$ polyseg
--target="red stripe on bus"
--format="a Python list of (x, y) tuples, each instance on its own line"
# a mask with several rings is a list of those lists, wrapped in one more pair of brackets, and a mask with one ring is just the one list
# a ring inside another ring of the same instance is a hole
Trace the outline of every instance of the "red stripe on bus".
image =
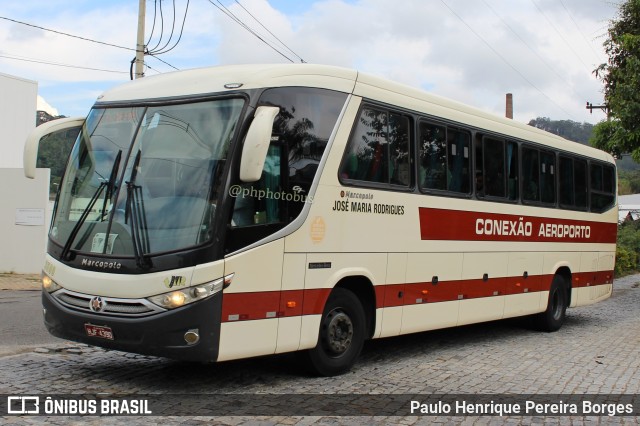
[(223, 293), (222, 322), (228, 322), (265, 319), (280, 317), (287, 317), (318, 314), (322, 313), (331, 289), (311, 289), (307, 290), (296, 290), (240, 293)]
[(399, 284), (379, 286), (385, 288), (393, 288), (392, 292), (386, 292), (384, 301), (378, 300), (377, 308), (427, 303), (432, 303), (508, 295), (549, 290), (553, 275), (549, 276), (505, 277), (481, 279), (460, 280)]
[(611, 223), (528, 216), (439, 209), (420, 207), (419, 212), (421, 240), (487, 241), (542, 242), (610, 243), (616, 243), (617, 223)]
[[(549, 291), (554, 275), (550, 274), (509, 277), (483, 278), (476, 279), (379, 285), (374, 287), (376, 298), (376, 308), (385, 308), (428, 303), (435, 303), (538, 292)], [(222, 322), (229, 322), (321, 314), (332, 289), (308, 289), (306, 290), (296, 290), (242, 293), (223, 293)], [(572, 288), (611, 284), (613, 280), (613, 271), (605, 271), (578, 273), (572, 274)]]
[(581, 287), (586, 287), (598, 285), (609, 284), (613, 283), (613, 271), (594, 271), (592, 272), (576, 273), (572, 275), (572, 287), (576, 288)]

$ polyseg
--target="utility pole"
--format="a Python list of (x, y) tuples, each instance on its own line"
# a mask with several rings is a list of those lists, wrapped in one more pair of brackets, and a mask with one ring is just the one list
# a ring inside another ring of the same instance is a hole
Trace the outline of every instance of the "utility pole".
[(586, 109), (590, 110), (590, 113), (594, 112), (593, 111), (593, 109), (600, 109), (604, 111), (606, 114), (607, 110), (607, 106), (605, 105), (594, 105), (591, 103), (587, 101), (586, 105)]
[(138, 21), (137, 42), (136, 46), (135, 69), (135, 79), (142, 78), (144, 75), (144, 59), (145, 47), (144, 43), (145, 23), (146, 4), (146, 0), (139, 0), (139, 12)]

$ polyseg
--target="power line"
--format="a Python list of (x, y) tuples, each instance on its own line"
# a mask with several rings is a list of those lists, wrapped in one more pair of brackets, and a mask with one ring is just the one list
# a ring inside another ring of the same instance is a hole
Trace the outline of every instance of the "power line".
[(559, 0), (560, 3), (565, 10), (567, 14), (583, 38), (586, 43), (594, 54), (595, 55), (598, 62), (602, 62), (601, 55), (594, 48), (592, 43), (588, 41), (587, 37), (585, 35), (582, 31), (580, 27), (574, 19), (572, 15), (562, 0)]
[(152, 28), (148, 39), (146, 43), (145, 42), (145, 46), (148, 46), (153, 36), (155, 29), (156, 20), (157, 14), (157, 0), (154, 0), (154, 15), (153, 19)]
[(0, 54), (0, 58), (29, 62), (49, 65), (70, 68), (89, 70), (96, 71), (114, 73), (128, 74), (124, 71), (110, 70), (97, 68), (87, 67), (76, 65), (65, 64), (46, 61), (30, 58), (8, 55)]
[(542, 10), (534, 0), (531, 0), (531, 2), (545, 19), (551, 26), (558, 35), (569, 49), (575, 56), (583, 65), (590, 74), (593, 70), (589, 69), (589, 66), (585, 64), (585, 63), (580, 57), (570, 44), (564, 37), (553, 23)]
[(299, 55), (290, 48), (272, 32), (258, 19), (237, 0), (234, 1), (261, 26), (284, 47), (288, 50), (295, 56), (300, 59), (301, 63), (306, 63), (306, 61)]
[(492, 11), (494, 15), (498, 17), (502, 22), (522, 43), (543, 63), (560, 79), (564, 82), (577, 97), (584, 97), (577, 93), (570, 83), (548, 63), (545, 59), (528, 44), (506, 21), (497, 13), (493, 7), (486, 2), (486, 0), (482, 0), (485, 5)]
[[(47, 28), (21, 21), (1, 16), (0, 19), (35, 28), (65, 36), (103, 45), (131, 51), (136, 51), (136, 49), (130, 48), (109, 43), (95, 40)], [(29, 58), (23, 58), (15, 56), (0, 55), (2, 57), (8, 59), (19, 60), (27, 62), (37, 63), (56, 66), (81, 69), (105, 72), (127, 74), (127, 71), (119, 71), (96, 68), (86, 67), (52, 62)], [(174, 69), (179, 70), (178, 68), (163, 60), (153, 55), (150, 55), (161, 62)]]
[(27, 26), (62, 35), (86, 41), (108, 46), (122, 49), (131, 51), (135, 51), (135, 49), (117, 45), (111, 43), (103, 42), (91, 39), (84, 37), (78, 36), (63, 32), (35, 25), (5, 17), (0, 16), (0, 20), (1, 19)]
[[(153, 33), (153, 28), (155, 28), (155, 24), (158, 10), (159, 8), (160, 16), (160, 36), (157, 43), (156, 44), (151, 50), (157, 49), (160, 44), (164, 35), (164, 19), (162, 7), (162, 0), (160, 0), (159, 5), (159, 7), (155, 7), (157, 3), (154, 2), (154, 18), (152, 31)], [(146, 44), (148, 46), (151, 40), (151, 36)]]
[[(175, 29), (176, 13), (176, 9), (175, 0), (172, 0), (173, 8), (173, 19), (171, 28), (171, 32), (168, 39), (163, 47), (162, 47), (157, 50), (162, 50), (167, 47), (173, 37), (173, 34)], [(160, 42), (160, 40), (157, 47), (156, 45), (156, 49), (159, 46)], [(162, 7), (162, 0), (160, 4)], [(155, 47), (154, 49), (151, 50), (155, 50)]]
[(148, 54), (148, 56), (152, 57), (155, 59), (176, 70), (178, 70), (180, 69), (163, 60), (153, 54)]
[(269, 43), (261, 37), (254, 31), (250, 28), (243, 22), (218, 0), (216, 0), (218, 4), (215, 3), (211, 0), (207, 1), (243, 28), (249, 32), (281, 56), (286, 59), (290, 62), (294, 63), (294, 61), (275, 47)]
[(169, 49), (163, 50), (168, 46), (170, 42), (173, 37), (174, 28), (175, 24), (175, 0), (174, 0), (173, 5), (174, 3), (174, 22), (172, 28), (171, 34), (169, 38), (164, 46), (158, 50), (152, 50), (147, 53), (157, 55), (166, 53), (174, 49), (180, 42), (183, 35), (186, 19), (189, 7), (189, 0), (187, 0), (183, 20), (178, 39)]
[(525, 81), (551, 102), (558, 108), (566, 114), (573, 117), (573, 114), (569, 113), (534, 84), (528, 79), (513, 65), (503, 56), (488, 42), (478, 33), (460, 16), (443, 0), (440, 0), (443, 5), (454, 15), (479, 39), (495, 54), (506, 64), (511, 68)]

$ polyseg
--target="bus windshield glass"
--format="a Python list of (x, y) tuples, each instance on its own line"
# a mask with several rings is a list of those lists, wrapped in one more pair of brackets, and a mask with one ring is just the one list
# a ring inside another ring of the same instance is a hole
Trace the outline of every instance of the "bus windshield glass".
[(232, 139), (244, 105), (243, 99), (226, 99), (183, 104), (142, 107), (95, 108), (91, 111), (71, 153), (60, 191), (50, 235), (54, 242), (64, 247), (63, 255), (69, 251), (138, 258), (145, 255), (183, 249), (203, 244), (211, 239), (215, 202), (221, 183), (221, 176)]

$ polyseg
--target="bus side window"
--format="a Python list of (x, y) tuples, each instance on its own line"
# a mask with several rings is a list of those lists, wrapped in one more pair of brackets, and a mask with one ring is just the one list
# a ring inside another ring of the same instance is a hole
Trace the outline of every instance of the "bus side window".
[(446, 127), (426, 122), (421, 122), (419, 127), (420, 161), (420, 174), (423, 178), (420, 183), (422, 188), (427, 189), (446, 190), (447, 186), (447, 154)]
[(340, 170), (339, 175), (341, 179), (393, 185), (408, 187), (411, 183), (410, 162), (410, 129), (408, 117), (391, 112), (369, 108), (364, 108), (360, 113), (357, 124), (350, 138)]
[(484, 148), (484, 176), (485, 194), (488, 196), (505, 198), (505, 158), (504, 141), (492, 138), (484, 138), (483, 142)]
[(559, 161), (559, 176), (560, 180), (559, 191), (559, 202), (561, 207), (573, 208), (575, 205), (575, 197), (574, 174), (573, 159), (561, 155)]
[(507, 178), (508, 179), (507, 183), (508, 199), (515, 202), (518, 198), (519, 189), (518, 170), (518, 144), (514, 142), (507, 142), (506, 156)]
[(587, 177), (587, 161), (579, 159), (575, 159), (574, 162), (575, 196), (575, 204), (576, 208), (583, 210), (587, 209), (588, 190)]
[(281, 221), (280, 214), (280, 201), (274, 195), (280, 193), (281, 181), (281, 147), (277, 144), (272, 143), (268, 150), (262, 175), (259, 181), (253, 183), (238, 185), (239, 189), (235, 200), (231, 226), (238, 227), (262, 224), (276, 223)]
[(591, 211), (598, 212), (603, 212), (613, 205), (615, 198), (615, 172), (613, 166), (592, 162), (589, 167), (590, 174)]
[(390, 160), (389, 165), (390, 171), (389, 173), (390, 179), (389, 183), (394, 185), (409, 186), (411, 182), (410, 153), (409, 132), (409, 122), (408, 118), (397, 114), (389, 113), (389, 156)]
[(542, 203), (555, 203), (556, 197), (555, 158), (555, 154), (551, 152), (541, 151), (540, 154), (540, 194)]
[(523, 201), (535, 202), (540, 201), (539, 188), (539, 158), (537, 150), (526, 147), (522, 151), (522, 183), (523, 187), (522, 192), (522, 197)]
[(483, 151), (482, 140), (475, 140), (475, 187), (476, 195), (480, 198), (484, 197), (484, 193), (483, 158)]
[(475, 146), (475, 175), (476, 195), (480, 198), (487, 196), (494, 198), (502, 198), (511, 201), (517, 201), (519, 192), (518, 165), (518, 145), (516, 142), (508, 141), (491, 137), (483, 137), (480, 135), (476, 141)]
[(386, 161), (384, 148), (387, 144), (387, 119), (388, 117), (387, 112), (366, 108), (360, 114), (356, 128), (350, 139), (347, 151), (347, 161), (343, 162), (341, 169), (341, 177), (351, 180), (358, 180), (381, 183), (385, 182), (388, 171), (383, 165)]
[(448, 168), (447, 177), (448, 178), (447, 187), (449, 191), (468, 194), (470, 191), (470, 160), (469, 156), (470, 146), (470, 133), (457, 130), (448, 129), (447, 133), (448, 155), (447, 164)]

